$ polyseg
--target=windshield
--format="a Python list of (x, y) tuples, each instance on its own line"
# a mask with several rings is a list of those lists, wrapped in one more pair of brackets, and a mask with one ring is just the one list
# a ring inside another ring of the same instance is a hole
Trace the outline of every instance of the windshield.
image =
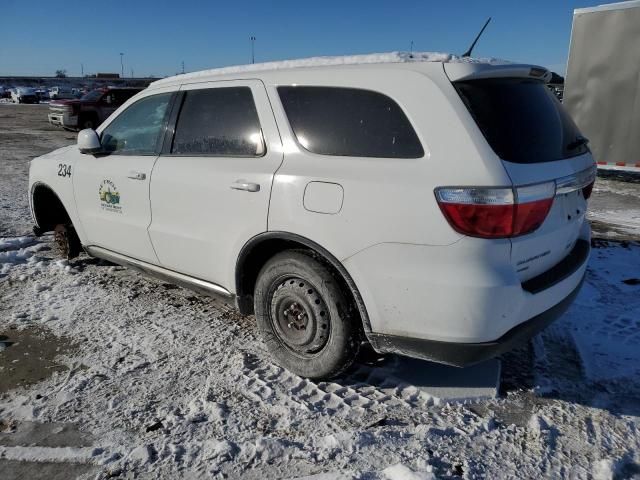
[(104, 93), (100, 90), (94, 90), (81, 97), (81, 100), (86, 101), (96, 101), (100, 99)]
[(518, 163), (536, 163), (558, 160), (582, 154), (589, 150), (577, 127), (552, 92), (542, 82), (528, 79), (487, 79), (453, 83), (456, 89), (488, 142), (496, 154), (503, 160)]

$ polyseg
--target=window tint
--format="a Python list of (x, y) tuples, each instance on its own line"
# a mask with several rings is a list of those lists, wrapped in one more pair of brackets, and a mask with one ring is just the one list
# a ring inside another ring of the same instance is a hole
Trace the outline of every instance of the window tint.
[(130, 89), (124, 89), (122, 90), (114, 90), (114, 99), (115, 103), (119, 105), (124, 103), (130, 98), (142, 90)]
[(147, 97), (140, 100), (131, 105), (125, 110), (112, 122), (108, 125), (102, 133), (102, 146), (105, 151), (113, 153), (148, 155), (158, 152), (168, 106), (172, 93), (167, 93)]
[(581, 154), (589, 149), (579, 141), (580, 133), (576, 126), (552, 92), (542, 82), (523, 79), (488, 79), (454, 83), (455, 87), (490, 145), (497, 155), (504, 160), (519, 163), (533, 163), (553, 161)]
[(259, 120), (250, 87), (230, 87), (187, 91), (177, 123), (172, 149), (172, 154), (223, 156), (255, 156), (262, 142)]
[(299, 143), (307, 150), (317, 154), (369, 157), (396, 158), (419, 158), (425, 154), (416, 134), (405, 114), (392, 99), (382, 94), (367, 90), (346, 88), (324, 87), (299, 87), (279, 87), (278, 91), (290, 123)]

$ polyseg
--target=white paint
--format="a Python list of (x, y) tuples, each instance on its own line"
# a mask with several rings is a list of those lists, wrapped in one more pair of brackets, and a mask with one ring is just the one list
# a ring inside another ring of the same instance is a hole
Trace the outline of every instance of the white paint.
[(303, 202), (305, 209), (309, 211), (317, 213), (332, 214), (339, 213), (342, 208), (344, 197), (344, 189), (340, 184), (324, 182), (310, 182), (305, 188)]
[[(228, 86), (249, 86), (254, 96), (266, 144), (266, 155), (258, 158), (192, 157), (127, 157), (79, 158), (79, 152), (66, 151), (33, 162), (30, 181), (53, 178), (57, 164), (63, 159), (73, 165), (73, 193), (69, 181), (53, 181), (53, 189), (62, 184), (60, 197), (76, 219), (73, 205), (77, 204), (82, 243), (95, 245), (210, 282), (236, 294), (235, 269), (240, 250), (253, 236), (269, 230), (293, 233), (316, 242), (344, 264), (362, 295), (374, 332), (458, 342), (490, 341), (563, 300), (578, 284), (586, 266), (552, 288), (534, 296), (522, 290), (516, 270), (517, 260), (540, 253), (540, 248), (590, 237), (583, 212), (570, 224), (561, 224), (559, 215), (574, 207), (584, 210), (584, 202), (559, 200), (551, 220), (537, 232), (512, 241), (465, 238), (451, 228), (435, 200), (434, 189), (443, 186), (504, 186), (549, 180), (582, 170), (592, 160), (589, 155), (549, 165), (508, 165), (495, 155), (446, 75), (448, 70), (483, 76), (529, 71), (529, 66), (496, 66), (439, 54), (387, 55), (321, 60), (209, 71), (161, 80), (128, 101), (99, 129), (99, 133), (134, 102), (154, 93)], [(384, 93), (398, 104), (412, 124), (424, 148), (423, 158), (409, 159), (326, 156), (311, 153), (299, 144), (289, 125), (277, 91), (279, 85), (309, 85), (365, 89)], [(102, 210), (97, 190), (104, 178), (115, 182), (121, 194), (121, 214)], [(321, 190), (304, 195), (310, 183), (341, 185), (345, 195), (338, 209), (338, 196)], [(536, 274), (563, 258), (563, 249), (538, 262)], [(238, 181), (260, 185), (259, 191), (251, 192), (230, 188)], [(137, 182), (126, 177), (131, 169), (143, 173), (147, 179)], [(316, 211), (334, 213), (321, 216)]]

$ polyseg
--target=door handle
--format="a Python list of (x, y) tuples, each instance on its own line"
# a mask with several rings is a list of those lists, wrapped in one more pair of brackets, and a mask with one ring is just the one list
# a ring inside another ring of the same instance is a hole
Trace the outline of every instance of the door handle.
[(127, 177), (131, 179), (138, 180), (145, 180), (146, 178), (146, 174), (141, 172), (131, 171), (130, 171)]
[(252, 183), (245, 180), (240, 179), (231, 184), (230, 188), (235, 190), (239, 190), (251, 192), (256, 192), (260, 191), (260, 185), (256, 183)]

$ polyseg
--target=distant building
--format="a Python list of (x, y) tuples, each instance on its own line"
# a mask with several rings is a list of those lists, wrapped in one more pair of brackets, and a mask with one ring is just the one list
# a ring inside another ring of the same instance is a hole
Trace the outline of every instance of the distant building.
[(120, 75), (116, 73), (96, 73), (96, 78), (107, 79), (119, 79), (120, 77)]

